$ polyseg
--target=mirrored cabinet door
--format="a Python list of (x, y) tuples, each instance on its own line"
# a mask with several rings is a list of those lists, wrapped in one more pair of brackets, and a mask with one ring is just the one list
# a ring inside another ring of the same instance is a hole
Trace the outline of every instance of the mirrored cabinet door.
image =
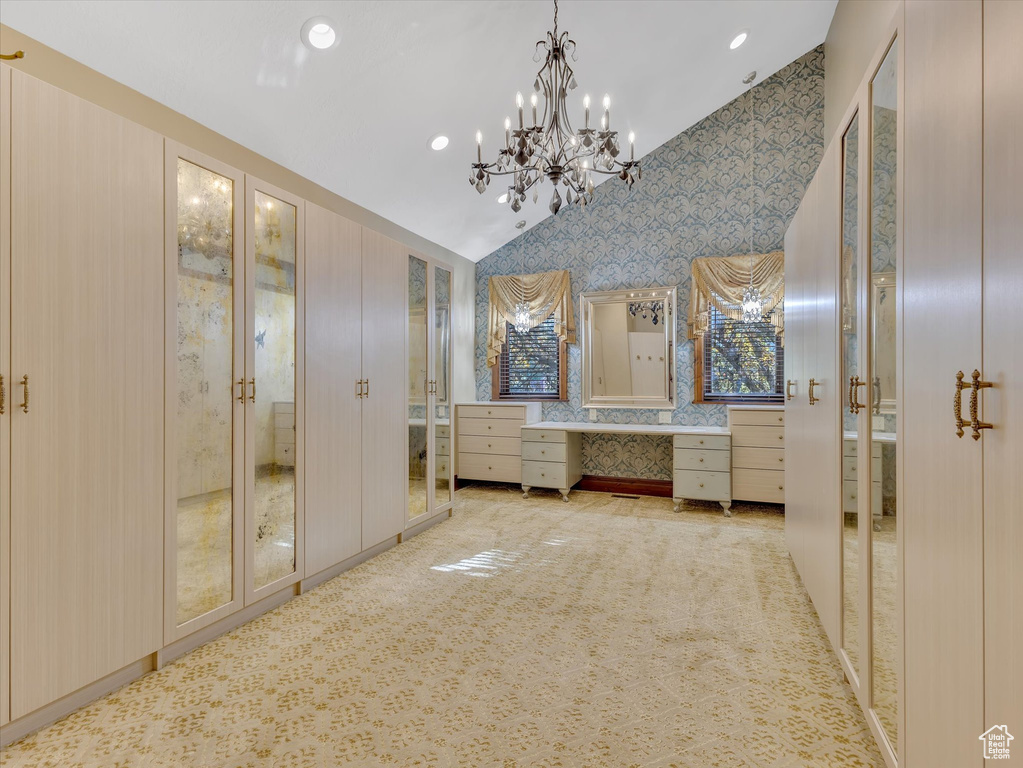
[(302, 208), (298, 198), (248, 177), (247, 252), (247, 348), (245, 394), (246, 401), (247, 479), (246, 527), (248, 604), (287, 585), (300, 577), (301, 425), (299, 333), (301, 328)]
[(429, 363), (428, 278), (428, 266), (426, 260), (410, 254), (408, 260), (408, 482), (409, 491), (408, 517), (410, 521), (427, 513), (429, 506), (428, 481), (430, 466), (430, 443), (428, 432), (428, 393), (431, 387)]
[(241, 605), (241, 534), (243, 526), (244, 409), (240, 400), (244, 365), (242, 337), (244, 298), (243, 224), (243, 178), (241, 174), (206, 157), (169, 143), (167, 149), (167, 259), (168, 355), (167, 440), (167, 582), (165, 634), (168, 643), (218, 619)]
[(871, 707), (893, 751), (897, 753), (898, 694), (897, 527), (896, 447), (897, 429), (896, 335), (898, 307), (896, 284), (898, 253), (897, 189), (898, 97), (898, 40), (892, 45), (871, 83), (870, 184), (870, 290), (867, 299), (870, 314), (871, 420), (870, 505), (873, 524), (869, 529), (871, 553)]
[(434, 352), (432, 363), (431, 409), (434, 453), (433, 490), (433, 512), (439, 512), (450, 507), (452, 499), (451, 477), (450, 418), (452, 409), (451, 398), (451, 299), (453, 288), (451, 271), (436, 265), (434, 271), (433, 342), (431, 346)]
[(843, 437), (841, 463), (842, 475), (842, 582), (843, 586), (842, 645), (853, 673), (850, 683), (857, 688), (862, 674), (861, 659), (861, 580), (858, 517), (859, 506), (857, 418), (848, 394), (853, 392), (858, 375), (858, 343), (857, 326), (859, 230), (859, 114), (854, 114), (843, 137), (840, 301), (842, 386), (844, 397), (838, 398), (841, 413)]

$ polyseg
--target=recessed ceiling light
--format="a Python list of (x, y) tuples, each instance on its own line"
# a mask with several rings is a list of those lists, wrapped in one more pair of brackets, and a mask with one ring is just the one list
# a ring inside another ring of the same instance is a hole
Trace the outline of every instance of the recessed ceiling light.
[(335, 48), (340, 40), (340, 34), (332, 21), (328, 17), (318, 16), (306, 21), (301, 30), (301, 38), (304, 44), (311, 49), (319, 51)]
[(445, 149), (448, 145), (449, 141), (448, 137), (442, 134), (437, 134), (430, 138), (429, 144), (430, 148), (435, 151), (439, 151)]
[(496, 199), (500, 203), (498, 204), (503, 204), (508, 202), (508, 194), (509, 193), (505, 192)]
[(744, 31), (736, 35), (729, 45), (730, 50), (734, 50), (741, 46), (745, 42), (748, 37), (748, 33)]

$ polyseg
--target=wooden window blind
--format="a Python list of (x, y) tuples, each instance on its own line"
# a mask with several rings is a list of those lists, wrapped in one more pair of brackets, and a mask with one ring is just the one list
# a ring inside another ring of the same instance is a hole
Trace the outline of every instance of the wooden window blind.
[(708, 330), (703, 337), (699, 356), (697, 402), (737, 402), (782, 403), (784, 399), (784, 348), (771, 322), (747, 323), (730, 319), (711, 307)]
[(519, 334), (510, 323), (507, 328), (507, 341), (493, 370), (493, 395), (498, 399), (559, 400), (567, 398), (566, 363), (565, 346), (555, 332), (553, 316), (530, 331)]

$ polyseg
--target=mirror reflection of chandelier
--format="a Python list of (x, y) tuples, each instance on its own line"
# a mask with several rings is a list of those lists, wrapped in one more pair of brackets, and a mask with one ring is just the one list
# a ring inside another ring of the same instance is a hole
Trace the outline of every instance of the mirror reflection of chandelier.
[[(557, 186), (566, 186), (565, 202), (585, 205), (591, 200), (594, 187), (593, 174), (616, 175), (630, 187), (641, 175), (639, 164), (634, 158), (634, 133), (629, 133), (630, 159), (624, 162), (617, 161), (620, 151), (617, 132), (610, 130), (610, 98), (605, 94), (599, 130), (590, 127), (590, 96), (584, 97), (584, 129), (576, 131), (571, 127), (566, 102), (567, 92), (577, 87), (573, 71), (568, 62), (568, 55), (575, 59), (576, 42), (565, 33), (558, 34), (558, 4), (555, 0), (554, 30), (536, 44), (534, 60), (546, 59), (534, 82), (534, 93), (531, 97), (531, 125), (525, 125), (523, 96), (517, 93), (518, 128), (512, 130), (510, 117), (505, 120), (505, 146), (500, 150), (496, 162), (482, 162), (482, 134), (477, 132), (477, 161), (471, 165), (470, 184), (481, 194), (487, 191), (492, 176), (511, 176), (507, 199), (511, 210), (518, 213), (530, 188), (536, 203), (540, 183), (545, 176), (555, 188), (549, 205), (551, 212), (557, 214), (563, 202)], [(543, 117), (538, 121), (537, 111), (540, 95), (543, 99)]]
[(638, 316), (644, 319), (650, 319), (653, 325), (658, 325), (661, 319), (660, 314), (664, 307), (663, 301), (648, 301), (646, 302), (630, 302), (628, 305), (628, 311), (634, 317)]

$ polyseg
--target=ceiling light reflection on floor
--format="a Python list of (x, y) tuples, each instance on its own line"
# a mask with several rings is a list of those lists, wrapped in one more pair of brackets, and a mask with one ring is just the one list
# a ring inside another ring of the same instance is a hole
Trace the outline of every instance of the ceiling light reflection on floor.
[(511, 568), (518, 564), (522, 557), (520, 553), (510, 552), (505, 552), (501, 550), (488, 550), (455, 563), (432, 566), (430, 569), (447, 573), (458, 572), (471, 576), (486, 577), (496, 575), (501, 568)]

